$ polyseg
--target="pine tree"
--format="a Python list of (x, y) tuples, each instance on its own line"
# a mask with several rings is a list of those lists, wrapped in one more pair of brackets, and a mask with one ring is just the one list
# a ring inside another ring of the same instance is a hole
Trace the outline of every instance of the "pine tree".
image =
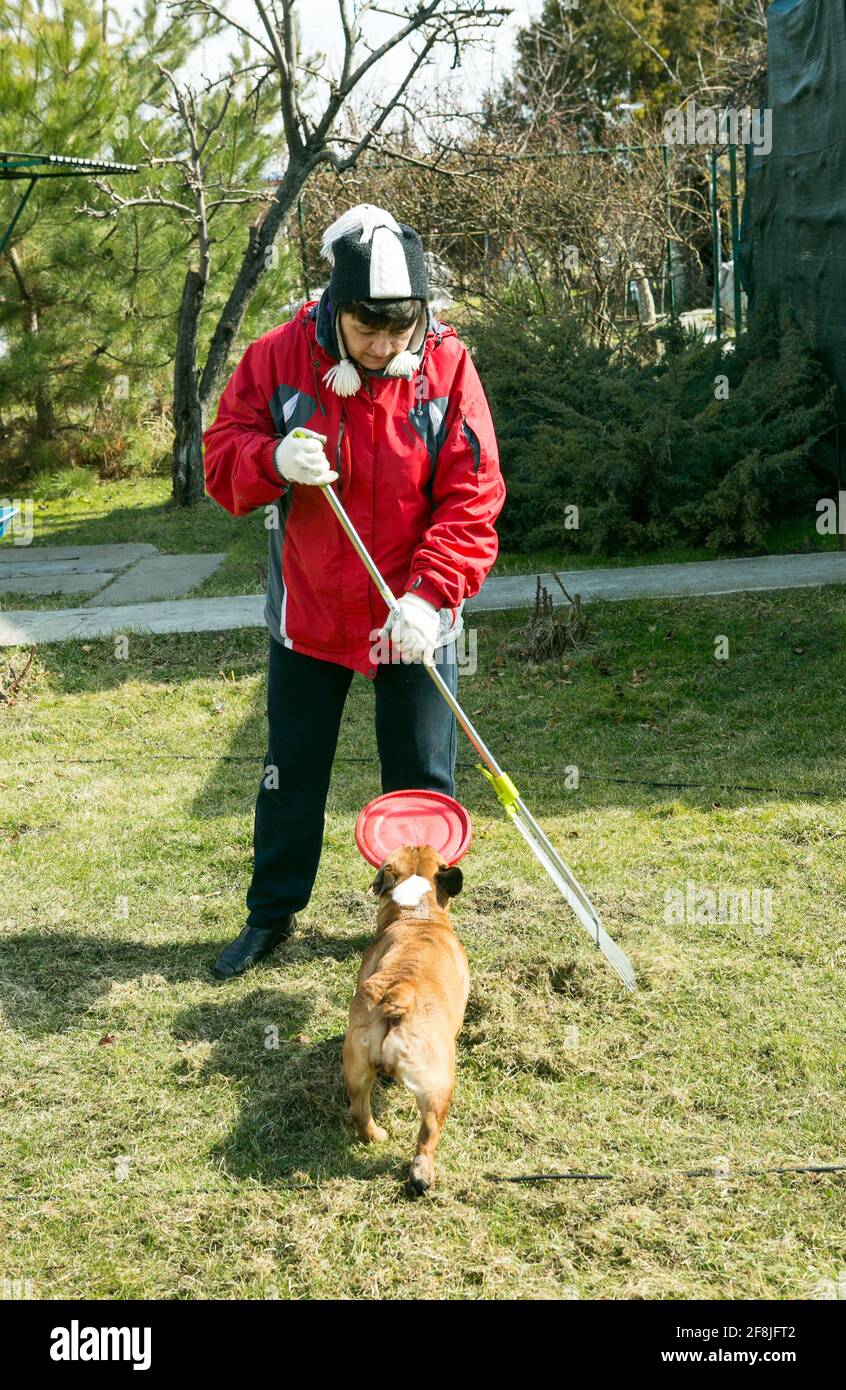
[[(81, 210), (95, 191), (89, 179), (55, 176), (36, 182), (0, 263), (0, 327), (6, 351), (0, 360), (0, 399), (6, 424), (5, 453), (30, 461), (49, 460), (73, 438), (88, 440), (100, 406), (108, 397), (123, 398), (115, 382), (151, 339), (154, 357), (162, 357), (162, 345), (141, 313), (148, 281), (161, 283), (162, 268), (172, 265), (167, 247), (150, 240), (138, 223), (95, 222)], [(153, 47), (166, 62), (180, 62), (186, 50), (186, 29), (172, 28), (161, 38), (153, 37), (155, 2), (150, 0), (137, 28), (122, 39), (103, 42), (101, 5), (82, 0), (70, 0), (48, 13), (30, 0), (0, 5), (0, 144), (5, 150), (129, 161), (130, 133), (142, 103), (151, 96), (151, 68), (133, 61), (139, 44), (149, 53)], [(27, 182), (4, 182), (0, 194), (4, 229), (11, 220)]]

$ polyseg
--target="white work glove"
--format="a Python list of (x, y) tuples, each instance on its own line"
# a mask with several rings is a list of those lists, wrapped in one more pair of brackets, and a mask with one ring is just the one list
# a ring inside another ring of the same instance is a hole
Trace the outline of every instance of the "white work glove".
[(326, 437), (309, 430), (301, 428), (281, 439), (274, 453), (274, 464), (282, 479), (286, 481), (319, 486), (333, 482), (339, 475), (330, 468), (324, 449)]
[(439, 610), (415, 594), (406, 592), (398, 601), (399, 615), (390, 614), (386, 623), (380, 632), (380, 636), (390, 636), (392, 642), (399, 650), (402, 661), (409, 664), (420, 659), (427, 665), (434, 665), (434, 647), (440, 632)]

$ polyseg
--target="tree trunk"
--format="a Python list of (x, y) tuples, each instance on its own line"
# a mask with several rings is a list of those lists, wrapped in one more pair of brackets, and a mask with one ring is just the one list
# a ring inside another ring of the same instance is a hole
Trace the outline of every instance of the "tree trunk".
[(200, 381), (199, 394), (204, 410), (209, 408), (222, 386), (230, 351), (252, 297), (270, 262), (270, 253), (281, 225), (290, 212), (315, 163), (304, 160), (290, 162), (261, 226), (251, 229), (249, 242), (237, 277), (214, 332)]
[(39, 439), (46, 441), (54, 439), (56, 432), (56, 419), (53, 403), (45, 381), (40, 378), (35, 389), (35, 401), (37, 432)]
[(656, 328), (657, 320), (654, 298), (648, 276), (642, 264), (634, 258), (630, 257), (630, 262), (632, 277), (637, 290), (637, 302), (639, 323), (642, 328)]
[(173, 498), (179, 506), (193, 505), (206, 494), (202, 437), (205, 426), (223, 383), (231, 348), (258, 283), (270, 264), (270, 252), (281, 224), (290, 211), (313, 166), (307, 161), (290, 163), (266, 216), (260, 226), (250, 229), (248, 245), (236, 280), (213, 334), (204, 368), (200, 371), (197, 361), (198, 331), (207, 282), (202, 274), (192, 270), (187, 273), (180, 309), (174, 378)]
[[(24, 332), (31, 337), (36, 338), (39, 330), (38, 311), (34, 298), (24, 276), (19, 253), (16, 246), (11, 246), (8, 251), (9, 260), (21, 295)], [(35, 386), (34, 395), (37, 437), (42, 440), (51, 440), (56, 434), (56, 420), (52, 399), (48, 389), (46, 376), (39, 372)]]
[(204, 428), (204, 413), (198, 390), (197, 339), (199, 320), (205, 293), (205, 280), (196, 270), (189, 270), (186, 276), (180, 308), (174, 375), (174, 432), (172, 474), (174, 500), (179, 506), (193, 505), (205, 495), (202, 437)]

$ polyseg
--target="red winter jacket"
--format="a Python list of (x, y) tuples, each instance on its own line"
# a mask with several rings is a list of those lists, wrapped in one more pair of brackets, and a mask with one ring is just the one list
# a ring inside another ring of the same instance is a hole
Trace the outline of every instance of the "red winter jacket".
[(216, 420), (204, 433), (206, 486), (209, 494), (236, 517), (263, 505), (268, 509), (269, 564), (266, 618), (272, 636), (297, 652), (341, 664), (374, 678), (370, 649), (388, 611), (319, 488), (283, 482), (272, 459), (280, 436), (303, 426), (326, 436), (325, 453), (340, 477), (333, 486), (387, 584), (398, 597), (410, 589), (442, 611), (442, 627), (460, 628), (462, 602), (478, 592), (499, 551), (494, 524), (506, 497), (490, 410), (472, 359), (452, 328), (431, 318), (420, 369), (410, 380), (362, 371), (362, 383), (355, 396), (340, 398), (322, 379), (338, 357), (330, 313), (322, 302), (305, 304), (293, 320), (269, 331), (247, 348), (222, 395)]

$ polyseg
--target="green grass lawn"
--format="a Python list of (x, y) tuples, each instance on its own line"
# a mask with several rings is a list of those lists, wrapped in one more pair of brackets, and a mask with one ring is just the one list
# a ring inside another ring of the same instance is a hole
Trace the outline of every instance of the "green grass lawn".
[[(214, 575), (191, 592), (192, 598), (264, 592), (258, 564), (266, 561), (267, 545), (263, 509), (237, 520), (208, 497), (196, 508), (182, 509), (171, 505), (169, 477), (144, 477), (116, 482), (100, 482), (91, 471), (80, 469), (62, 472), (35, 492), (33, 546), (83, 545), (143, 542), (153, 544), (163, 553), (225, 553), (226, 559)], [(678, 545), (658, 551), (608, 555), (547, 550), (530, 554), (502, 551), (493, 570), (494, 575), (703, 560), (719, 558), (719, 552), (701, 547)], [(837, 537), (818, 535), (814, 516), (773, 525), (767, 535), (767, 550), (773, 554), (837, 548)], [(1, 593), (0, 604), (7, 609), (54, 609), (74, 607), (90, 595), (38, 595)], [(16, 490), (8, 483), (4, 490), (9, 496)]]
[[(413, 1204), (402, 1191), (418, 1121), (410, 1094), (377, 1085), (376, 1112), (391, 1136), (381, 1149), (359, 1146), (346, 1117), (339, 1051), (359, 958), (371, 935), (376, 909), (352, 834), (357, 811), (379, 788), (369, 683), (354, 680), (334, 772), (321, 873), (298, 933), (266, 967), (227, 987), (212, 982), (209, 961), (242, 924), (251, 859), (252, 806), (264, 757), (264, 632), (130, 638), (128, 660), (117, 660), (112, 639), (41, 647), (16, 704), (1, 706), (0, 821), (4, 895), (0, 911), (0, 1279), (31, 1280), (34, 1297), (779, 1298), (818, 1298), (843, 1272), (846, 1176), (740, 1176), (742, 1167), (843, 1162), (843, 974), (846, 961), (846, 732), (841, 715), (846, 666), (846, 592), (833, 588), (723, 599), (591, 605), (591, 642), (561, 665), (528, 669), (506, 651), (521, 614), (487, 618), (478, 635), (479, 671), (462, 679), (462, 700), (635, 963), (641, 988), (627, 996), (505, 818), (461, 742), (458, 790), (476, 824), (453, 920), (470, 956), (473, 988), (459, 1050), (458, 1086), (431, 1196)], [(665, 894), (701, 887), (772, 890), (772, 925), (668, 920)], [(162, 503), (152, 495), (125, 536), (182, 547), (190, 520), (161, 529)], [(505, 1186), (498, 1176), (567, 1169), (617, 1174), (613, 1181)], [(676, 1170), (723, 1165), (729, 1175), (686, 1180)], [(716, 635), (729, 637), (729, 661), (714, 661)], [(564, 767), (580, 768), (579, 790), (565, 790)]]

